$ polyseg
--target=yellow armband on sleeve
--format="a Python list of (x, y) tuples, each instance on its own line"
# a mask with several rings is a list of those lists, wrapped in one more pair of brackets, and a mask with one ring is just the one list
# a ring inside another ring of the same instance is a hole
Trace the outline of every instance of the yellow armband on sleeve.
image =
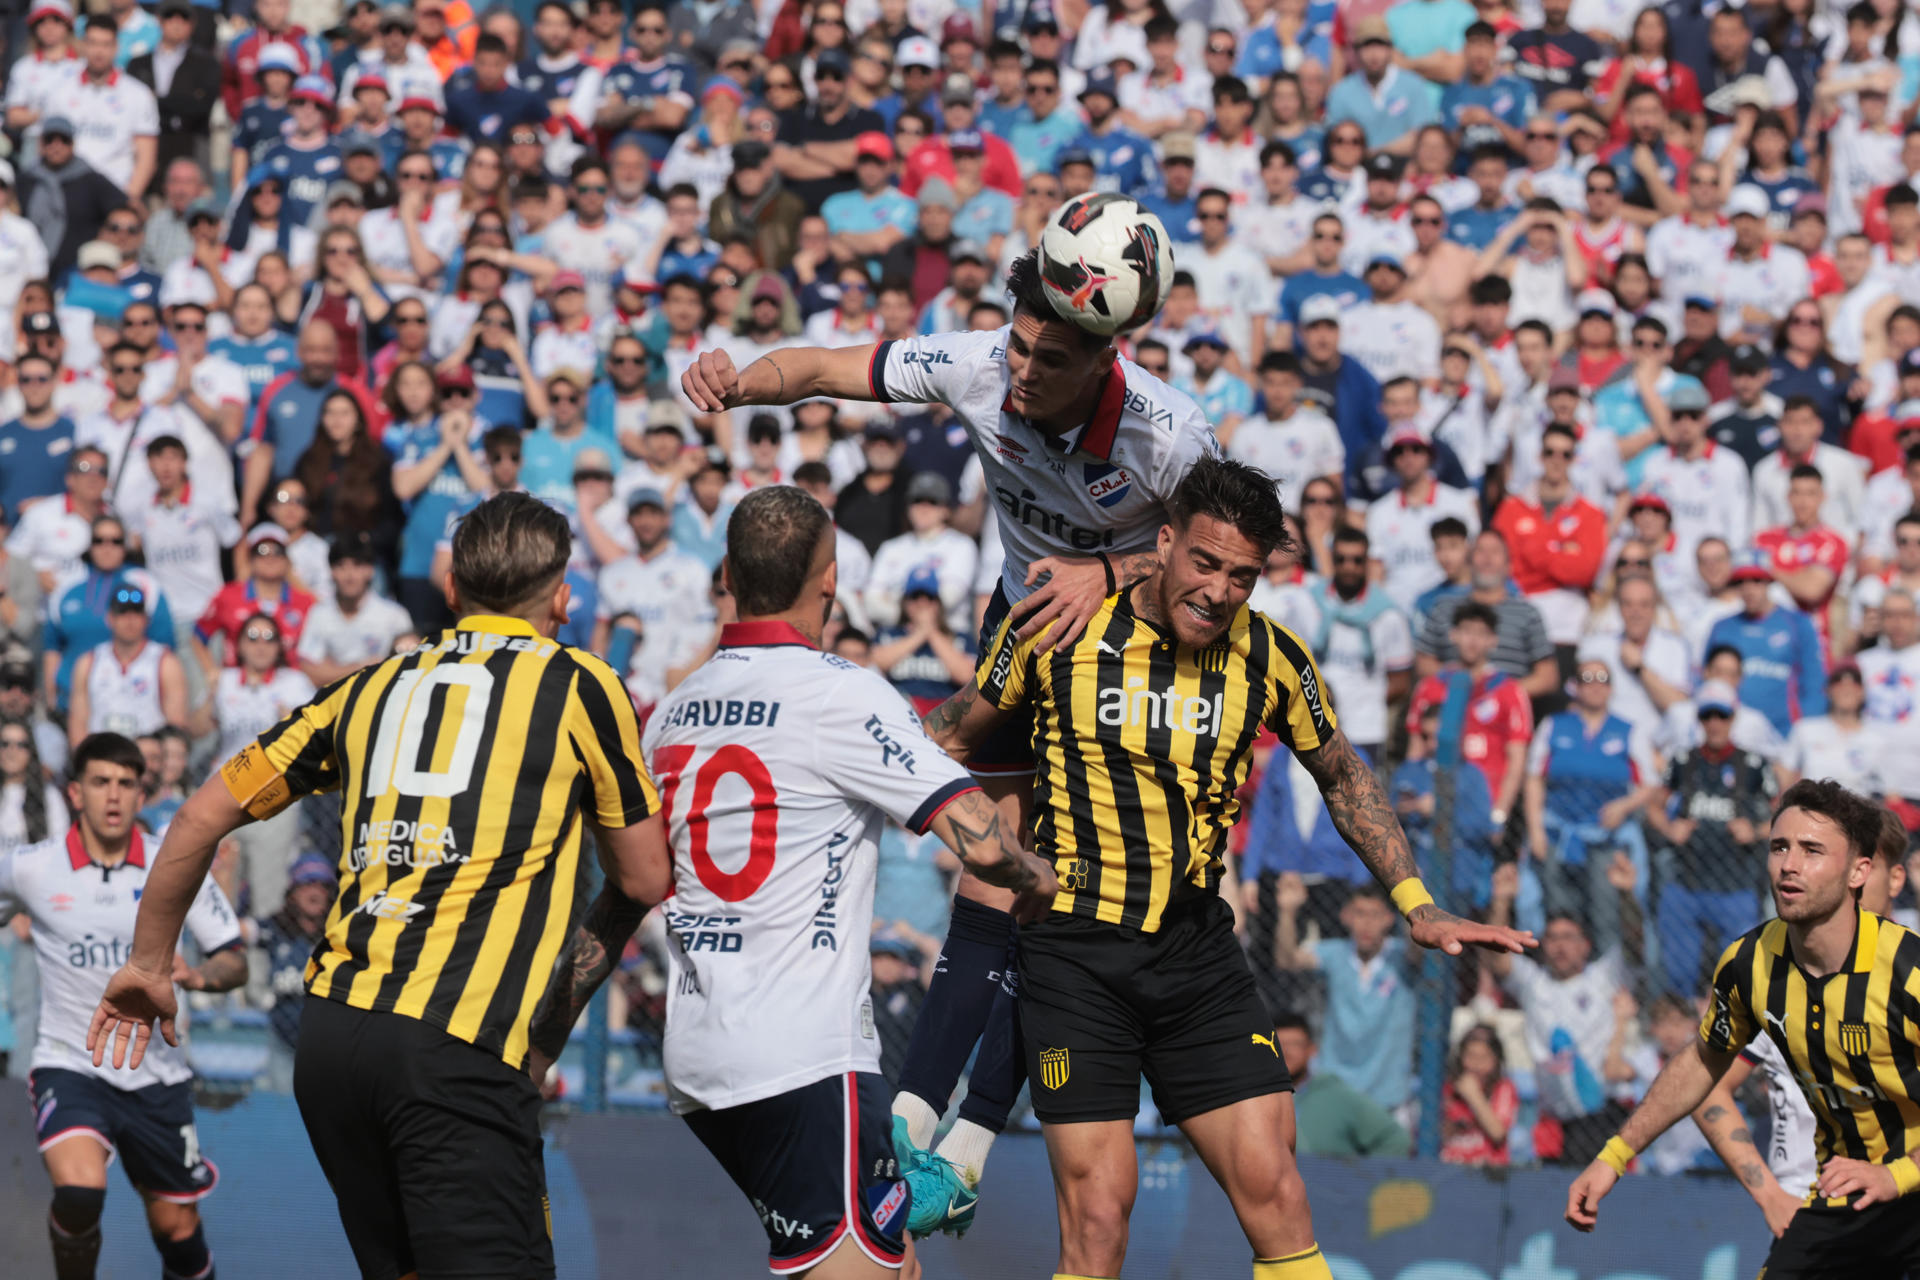
[(1433, 899), (1418, 877), (1409, 877), (1393, 887), (1391, 891), (1391, 900), (1403, 916), (1410, 916), (1411, 912), (1420, 906), (1433, 904)]
[(1894, 1179), (1899, 1195), (1903, 1197), (1911, 1195), (1920, 1189), (1920, 1167), (1912, 1156), (1907, 1156), (1894, 1160), (1887, 1166)]
[(1624, 1176), (1636, 1153), (1620, 1136), (1616, 1135), (1609, 1139), (1596, 1158), (1609, 1167), (1618, 1175)]

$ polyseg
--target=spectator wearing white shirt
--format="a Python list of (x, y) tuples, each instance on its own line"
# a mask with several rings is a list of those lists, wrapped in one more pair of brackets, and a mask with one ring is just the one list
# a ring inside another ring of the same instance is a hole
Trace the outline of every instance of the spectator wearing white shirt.
[(1650, 272), (1661, 284), (1662, 294), (1669, 298), (1714, 297), (1714, 273), (1726, 257), (1734, 236), (1721, 212), (1722, 198), (1718, 164), (1703, 159), (1695, 161), (1688, 175), (1687, 211), (1661, 219), (1646, 232), (1646, 256)]
[(1779, 425), (1781, 440), (1780, 448), (1755, 464), (1753, 471), (1753, 514), (1751, 528), (1757, 531), (1794, 523), (1788, 500), (1791, 473), (1797, 465), (1812, 465), (1821, 473), (1825, 496), (1819, 514), (1820, 521), (1853, 542), (1857, 537), (1864, 512), (1864, 460), (1848, 450), (1821, 442), (1823, 424), (1817, 404), (1807, 396), (1792, 396), (1785, 401)]
[[(1731, 742), (1739, 750), (1753, 753), (1777, 766), (1787, 753), (1787, 742), (1763, 712), (1739, 702), (1737, 695), (1744, 669), (1744, 660), (1737, 647), (1722, 643), (1709, 652), (1702, 667), (1700, 690), (1716, 687), (1715, 696), (1727, 698), (1732, 704)], [(1655, 741), (1665, 755), (1697, 749), (1705, 740), (1700, 724), (1698, 699), (1690, 696), (1666, 708), (1664, 733)]]
[(144, 195), (157, 167), (159, 120), (157, 102), (151, 89), (117, 70), (118, 39), (112, 15), (92, 15), (80, 43), (81, 61), (70, 82), (52, 92), (53, 112), (66, 117), (75, 124), (74, 155), (134, 198)]
[(1451, 516), (1463, 521), (1470, 535), (1477, 535), (1480, 526), (1477, 501), (1472, 493), (1440, 483), (1432, 471), (1433, 449), (1418, 427), (1404, 425), (1395, 429), (1386, 442), (1386, 459), (1397, 480), (1399, 487), (1368, 505), (1365, 526), (1382, 587), (1404, 614), (1411, 616), (1421, 594), (1444, 581), (1444, 571), (1433, 557), (1431, 530), (1436, 521)]
[(1251, 367), (1267, 347), (1266, 325), (1277, 295), (1275, 284), (1260, 253), (1230, 236), (1235, 204), (1227, 191), (1207, 187), (1195, 198), (1201, 238), (1198, 244), (1175, 246), (1178, 268), (1192, 276), (1199, 303), (1199, 313), (1224, 337), (1241, 361), (1241, 367)]
[(1866, 691), (1861, 669), (1855, 661), (1838, 662), (1827, 677), (1828, 714), (1804, 717), (1794, 722), (1778, 764), (1783, 789), (1802, 778), (1830, 778), (1861, 795), (1877, 796), (1885, 790), (1879, 779), (1883, 760), (1895, 747), (1882, 726), (1864, 719)]
[(1797, 249), (1769, 240), (1767, 220), (1772, 204), (1764, 190), (1749, 183), (1733, 189), (1724, 208), (1732, 233), (1732, 242), (1714, 269), (1708, 294), (1720, 305), (1720, 332), (1727, 340), (1769, 345), (1777, 318), (1786, 313), (1796, 301), (1811, 294), (1811, 276), (1805, 259)]
[(1881, 605), (1882, 642), (1859, 652), (1857, 658), (1866, 691), (1865, 718), (1880, 727), (1891, 749), (1883, 753), (1880, 773), (1885, 795), (1913, 802), (1920, 799), (1920, 612), (1913, 592), (1889, 588)]
[(907, 486), (907, 514), (910, 531), (884, 541), (874, 555), (862, 599), (868, 619), (877, 629), (901, 624), (902, 602), (909, 579), (922, 570), (933, 573), (949, 630), (961, 635), (973, 627), (972, 586), (978, 562), (978, 550), (972, 538), (951, 527), (953, 490), (944, 476), (929, 472), (914, 476)]
[(212, 495), (194, 492), (188, 481), (188, 450), (179, 438), (163, 434), (147, 442), (145, 462), (153, 482), (153, 494), (148, 502), (124, 504), (119, 508), (129, 537), (142, 554), (145, 568), (162, 578), (180, 633), (174, 647), (185, 649), (186, 633), (225, 583), (220, 554), (240, 541), (241, 530), (235, 515)]
[(1412, 686), (1415, 649), (1408, 614), (1395, 604), (1381, 583), (1371, 580), (1371, 566), (1379, 552), (1364, 531), (1344, 525), (1333, 534), (1331, 574), (1312, 589), (1319, 630), (1305, 637), (1313, 649), (1340, 714), (1344, 731), (1356, 745), (1371, 752), (1383, 747), (1390, 731), (1389, 706), (1403, 699)]
[(1381, 248), (1373, 253), (1363, 277), (1373, 297), (1351, 308), (1341, 323), (1341, 351), (1363, 365), (1382, 385), (1398, 377), (1409, 377), (1422, 382), (1438, 377), (1441, 336), (1439, 325), (1427, 311), (1404, 297), (1408, 271), (1399, 253)]
[(302, 629), (295, 654), (300, 670), (315, 686), (325, 686), (391, 654), (395, 640), (414, 629), (407, 609), (374, 590), (375, 553), (370, 538), (363, 534), (342, 536), (328, 553), (329, 574), (333, 587), (333, 598), (314, 604)]
[(1649, 451), (1638, 492), (1662, 497), (1671, 512), (1673, 529), (1683, 547), (1690, 549), (1706, 536), (1722, 536), (1733, 546), (1746, 546), (1751, 532), (1751, 487), (1747, 468), (1739, 455), (1707, 438), (1705, 427), (1709, 399), (1703, 384), (1688, 375), (1675, 375), (1665, 397), (1669, 420), (1666, 444)]
[(1197, 140), (1193, 185), (1202, 190), (1213, 189), (1225, 192), (1235, 206), (1245, 205), (1259, 188), (1261, 140), (1251, 127), (1255, 106), (1246, 83), (1234, 75), (1215, 78), (1211, 86), (1213, 124)]
[(1416, 238), (1401, 209), (1401, 184), (1406, 162), (1402, 158), (1384, 153), (1375, 153), (1365, 163), (1365, 197), (1360, 207), (1343, 218), (1347, 239), (1339, 259), (1342, 269), (1364, 278), (1377, 253), (1389, 253), (1403, 260), (1417, 250)]
[(1299, 404), (1299, 394), (1303, 383), (1299, 361), (1292, 352), (1270, 351), (1261, 360), (1257, 369), (1266, 413), (1244, 419), (1224, 448), (1228, 457), (1251, 464), (1274, 478), (1284, 503), (1296, 511), (1307, 482), (1323, 476), (1337, 484), (1342, 483), (1346, 463), (1344, 447), (1334, 422), (1318, 408)]
[(1240, 208), (1232, 231), (1237, 239), (1261, 255), (1272, 275), (1280, 279), (1312, 268), (1309, 247), (1312, 225), (1324, 206), (1299, 194), (1296, 188), (1300, 168), (1293, 148), (1283, 140), (1269, 141), (1261, 150), (1260, 176), (1265, 198), (1251, 200)]
[(90, 548), (92, 521), (106, 513), (107, 457), (99, 447), (78, 443), (68, 456), (64, 497), (50, 497), (30, 504), (20, 513), (6, 543), (7, 552), (24, 558), (37, 574), (43, 593), (50, 596), (63, 580), (83, 567), (82, 558)]
[(1635, 576), (1618, 583), (1615, 597), (1621, 629), (1617, 632), (1590, 635), (1577, 649), (1578, 661), (1599, 661), (1607, 664), (1612, 680), (1611, 711), (1656, 741), (1662, 734), (1667, 709), (1689, 696), (1692, 667), (1686, 643), (1678, 634), (1655, 625), (1659, 609), (1658, 591), (1650, 577)]

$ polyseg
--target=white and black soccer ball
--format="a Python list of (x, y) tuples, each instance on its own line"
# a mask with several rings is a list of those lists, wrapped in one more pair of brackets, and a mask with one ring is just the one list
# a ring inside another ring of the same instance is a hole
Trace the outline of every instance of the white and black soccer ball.
[(1107, 336), (1141, 327), (1156, 315), (1175, 271), (1169, 236), (1160, 220), (1131, 197), (1109, 193), (1086, 193), (1065, 203), (1049, 221), (1039, 238), (1039, 270), (1048, 300), (1060, 316), (1097, 335)]

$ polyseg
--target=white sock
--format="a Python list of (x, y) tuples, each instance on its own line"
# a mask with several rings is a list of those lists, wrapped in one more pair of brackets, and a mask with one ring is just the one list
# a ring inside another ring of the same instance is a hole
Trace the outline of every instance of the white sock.
[(971, 1187), (980, 1181), (989, 1151), (998, 1134), (964, 1118), (957, 1121), (938, 1146), (936, 1153), (958, 1167)]
[(892, 1114), (907, 1121), (910, 1140), (923, 1150), (931, 1145), (941, 1116), (924, 1100), (912, 1093), (903, 1091), (896, 1095), (892, 1105)]

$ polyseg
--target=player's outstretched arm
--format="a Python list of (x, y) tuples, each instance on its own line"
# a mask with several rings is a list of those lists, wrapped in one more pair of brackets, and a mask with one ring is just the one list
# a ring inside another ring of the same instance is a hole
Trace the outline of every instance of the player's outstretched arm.
[(617, 963), (625, 947), (653, 906), (666, 897), (671, 887), (671, 857), (661, 816), (657, 812), (638, 824), (619, 830), (596, 829), (597, 846), (607, 881), (568, 940), (566, 952), (529, 1025), (530, 1054), (529, 1070), (536, 1082), (543, 1081), (552, 1062), (559, 1058), (579, 1017)]
[(710, 413), (747, 405), (786, 405), (817, 396), (866, 401), (874, 400), (869, 374), (877, 343), (837, 349), (810, 347), (785, 348), (762, 357), (742, 370), (736, 369), (729, 353), (718, 349), (702, 352), (680, 378), (683, 392), (699, 412)]
[(1037, 918), (1046, 911), (1060, 888), (1051, 862), (1021, 848), (1013, 834), (1004, 828), (998, 809), (981, 790), (971, 790), (956, 797), (935, 818), (930, 828), (981, 882), (1015, 892), (1014, 917), (1023, 923)]
[(1610, 1192), (1630, 1161), (1670, 1127), (1698, 1109), (1735, 1059), (1736, 1053), (1713, 1050), (1697, 1039), (1667, 1062), (1623, 1127), (1571, 1186), (1564, 1219), (1581, 1232), (1594, 1230), (1600, 1201)]
[(1318, 748), (1298, 753), (1299, 760), (1316, 781), (1337, 830), (1406, 916), (1411, 938), (1420, 945), (1457, 956), (1469, 945), (1517, 954), (1537, 944), (1531, 932), (1465, 920), (1435, 906), (1421, 882), (1409, 843), (1387, 796), (1370, 766), (1357, 753), (1338, 728)]
[(1772, 1234), (1778, 1239), (1800, 1205), (1800, 1200), (1780, 1186), (1758, 1149), (1735, 1100), (1735, 1094), (1754, 1069), (1746, 1059), (1737, 1058), (1714, 1085), (1703, 1104), (1693, 1112), (1694, 1122), (1719, 1156), (1761, 1208)]
[(137, 915), (131, 956), (110, 981), (89, 1027), (87, 1046), (97, 1067), (111, 1053), (113, 1067), (137, 1068), (142, 1060), (156, 1019), (167, 1044), (178, 1045), (173, 1023), (177, 1011), (173, 980), (175, 949), (189, 911), (210, 868), (219, 844), (228, 834), (252, 820), (230, 792), (219, 772), (205, 782), (177, 813), (145, 882)]

